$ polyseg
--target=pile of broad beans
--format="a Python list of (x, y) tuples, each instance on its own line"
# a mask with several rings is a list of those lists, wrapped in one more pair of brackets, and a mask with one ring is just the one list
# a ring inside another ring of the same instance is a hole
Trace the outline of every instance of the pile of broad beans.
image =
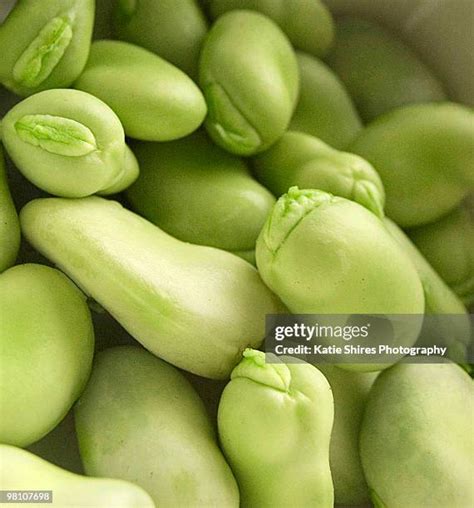
[[(474, 504), (474, 397), (470, 361), (470, 307), (474, 302), (474, 111), (458, 102), (440, 76), (405, 42), (383, 25), (357, 17), (335, 18), (321, 0), (112, 0), (108, 5), (92, 0), (18, 0), (0, 25), (0, 297), (0, 502), (66, 507), (179, 508), (328, 508), (335, 505), (386, 508), (471, 508)], [(400, 340), (407, 347), (418, 343), (423, 316), (442, 316), (447, 357), (378, 363), (329, 363), (264, 354), (265, 320), (267, 315), (384, 315), (396, 329), (395, 315), (419, 315), (418, 325), (404, 329)]]

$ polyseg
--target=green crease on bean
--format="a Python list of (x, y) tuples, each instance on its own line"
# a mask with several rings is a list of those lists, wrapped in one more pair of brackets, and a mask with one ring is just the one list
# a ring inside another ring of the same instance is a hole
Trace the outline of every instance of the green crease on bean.
[(51, 20), (39, 33), (20, 57), (13, 68), (13, 78), (21, 85), (32, 88), (40, 85), (51, 73), (61, 59), (70, 43), (73, 35), (70, 23), (67, 18), (56, 17)]
[(86, 155), (93, 151), (97, 150), (97, 145), (95, 137), (88, 127), (72, 119), (49, 115), (25, 115), (15, 122), (15, 129), (21, 140), (34, 146), (39, 147), (53, 154), (74, 157), (78, 157)]
[[(222, 85), (215, 83), (210, 83), (204, 87), (204, 92), (208, 102), (208, 113), (213, 120), (212, 127), (217, 135), (222, 139), (222, 143), (233, 153), (242, 153), (243, 156), (248, 152), (252, 152), (258, 150), (262, 143), (262, 138), (259, 133), (245, 117), (243, 113), (234, 104)], [(209, 131), (211, 137), (213, 131)]]
[(282, 248), (291, 233), (301, 222), (305, 217), (316, 209), (330, 204), (334, 198), (329, 193), (323, 192), (299, 190), (297, 187), (291, 187), (287, 193), (279, 199), (273, 209), (270, 217), (267, 221), (266, 228), (262, 229), (261, 237), (264, 246), (274, 257), (278, 252), (281, 247)]

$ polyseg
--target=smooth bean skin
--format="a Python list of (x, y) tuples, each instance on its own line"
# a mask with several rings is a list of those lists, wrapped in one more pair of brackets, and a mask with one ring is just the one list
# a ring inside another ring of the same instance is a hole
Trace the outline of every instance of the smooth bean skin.
[(411, 105), (400, 108), (377, 119), (362, 131), (348, 149), (369, 161), (379, 173), (386, 191), (386, 214), (402, 227), (413, 227), (436, 221), (456, 207), (474, 188), (474, 111), (466, 107), (453, 103)]
[(145, 141), (167, 141), (184, 137), (198, 128), (203, 121), (207, 111), (203, 95), (195, 83), (182, 71), (153, 53), (135, 45), (120, 41), (102, 40), (92, 43), (90, 56), (84, 71), (75, 83), (76, 88), (94, 95), (109, 105), (120, 118), (127, 136)]
[(474, 304), (474, 219), (472, 209), (468, 206), (461, 206), (437, 222), (409, 230), (409, 235), (420, 251), (445, 281), (466, 305)]
[(324, 4), (318, 0), (210, 0), (208, 8), (213, 19), (229, 11), (237, 9), (246, 9), (258, 11), (272, 19), (286, 34), (294, 47), (319, 57), (324, 56), (332, 45), (334, 38), (334, 22), (330, 12)]
[[(462, 302), (436, 272), (401, 229), (390, 219), (385, 218), (384, 222), (387, 229), (403, 250), (409, 256), (419, 275), (423, 288), (425, 300), (425, 314), (446, 315), (444, 319), (436, 321), (436, 330), (432, 330), (427, 338), (430, 344), (444, 345), (448, 347), (448, 357), (458, 363), (467, 363), (467, 351), (469, 347), (471, 331), (469, 317)], [(437, 332), (441, 333), (436, 337)]]
[[(301, 190), (293, 186), (286, 194), (279, 198), (257, 240), (256, 261), (260, 275), (269, 288), (277, 294), (292, 313), (301, 314), (384, 314), (394, 334), (389, 339), (401, 346), (410, 346), (414, 344), (421, 330), (424, 301), (423, 289), (418, 275), (411, 261), (386, 230), (382, 222), (376, 215), (357, 203), (317, 190)], [(371, 371), (387, 368), (391, 362), (385, 357), (378, 355), (369, 363), (348, 363), (349, 357), (340, 357), (345, 369)], [(412, 314), (416, 315), (407, 325), (389, 317), (393, 314)]]
[(378, 216), (383, 217), (385, 195), (381, 179), (373, 167), (367, 161), (356, 155), (333, 149), (318, 138), (299, 132), (287, 131), (276, 143), (266, 151), (254, 157), (252, 163), (257, 179), (277, 196), (286, 193), (290, 187), (295, 186), (305, 189), (318, 189), (356, 202), (370, 210)]
[(279, 138), (287, 128), (296, 104), (299, 88), (299, 74), (295, 54), (286, 36), (273, 21), (257, 12), (242, 10), (236, 10), (225, 14), (217, 19), (207, 36), (202, 49), (200, 59), (200, 86), (203, 91), (209, 111), (205, 123), (208, 132), (215, 143), (234, 154), (247, 156), (264, 150)]
[(467, 508), (471, 506), (473, 497), (474, 451), (472, 435), (473, 395), (473, 381), (463, 369), (453, 363), (424, 364), (420, 363), (399, 363), (379, 375), (369, 395), (362, 423), (360, 445), (362, 464), (375, 506), (399, 508), (413, 506), (419, 508), (446, 507)]
[(140, 173), (140, 168), (137, 159), (135, 155), (128, 145), (126, 145), (124, 155), (123, 171), (119, 179), (114, 182), (110, 187), (98, 192), (99, 195), (110, 195), (120, 193), (132, 185), (137, 179)]
[(166, 143), (135, 143), (134, 148), (140, 162), (141, 170), (140, 179), (127, 191), (127, 197), (136, 211), (171, 235), (183, 241), (210, 246), (234, 252), (247, 251), (254, 251), (257, 237), (275, 201), (273, 195), (252, 178), (246, 165), (243, 161), (218, 147), (209, 140), (205, 134), (200, 132), (182, 140)]
[(206, 19), (196, 0), (141, 0), (137, 2), (131, 2), (127, 0), (119, 0), (114, 4), (113, 17), (114, 36), (122, 40), (133, 43), (155, 53), (164, 59), (175, 65), (193, 77), (197, 76), (200, 49), (208, 28)]
[(335, 504), (351, 506), (364, 505), (369, 502), (369, 494), (360, 459), (359, 446), (359, 433), (366, 402), (369, 392), (377, 376), (377, 373), (369, 373), (350, 372), (330, 364), (317, 364), (316, 366), (324, 375), (330, 384), (334, 400), (334, 423), (331, 434), (330, 455), (330, 462), (331, 472), (334, 484)]
[(358, 113), (344, 85), (336, 74), (322, 61), (310, 55), (297, 51), (297, 57), (300, 74), (300, 92), (298, 102), (290, 123), (290, 129), (303, 132), (319, 138), (336, 149), (345, 149), (363, 127)]
[[(119, 508), (154, 508), (155, 506), (151, 498), (144, 490), (130, 482), (103, 478), (91, 478), (72, 473), (48, 462), (27, 451), (11, 446), (0, 444), (0, 489), (12, 491), (23, 490), (27, 491), (36, 490), (52, 490), (53, 494), (51, 506), (55, 507), (80, 506), (111, 506)], [(13, 507), (23, 507), (24, 503), (8, 503)], [(36, 506), (44, 506), (40, 503), (35, 503), (29, 502)]]
[(66, 197), (84, 197), (109, 187), (122, 177), (124, 161), (125, 143), (124, 132), (120, 121), (113, 111), (103, 102), (95, 97), (82, 91), (66, 89), (54, 89), (41, 92), (25, 99), (10, 110), (2, 121), (2, 135), (5, 148), (17, 167), (28, 180), (41, 189), (51, 194)]
[(340, 77), (354, 101), (363, 120), (368, 123), (379, 116), (396, 108), (410, 104), (442, 101), (446, 99), (442, 84), (431, 71), (408, 46), (378, 25), (366, 20), (350, 18), (346, 18), (337, 22), (335, 43), (328, 57), (329, 64)]
[(0, 144), (0, 234), (0, 273), (14, 264), (17, 257), (20, 244), (20, 229), (18, 217), (15, 208), (10, 192), (4, 162), (2, 148)]
[(85, 297), (67, 277), (57, 270), (42, 265), (24, 264), (9, 269), (0, 275), (0, 312), (2, 316), (0, 323), (0, 345), (2, 361), (2, 370), (0, 378), (0, 405), (2, 412), (0, 423), (0, 442), (24, 447), (40, 439), (59, 423), (79, 396), (89, 376), (94, 346), (94, 335), (91, 318)]
[(22, 0), (17, 2), (15, 7), (0, 27), (0, 47), (4, 49), (0, 63), (0, 83), (20, 96), (27, 96), (43, 90), (54, 88), (64, 88), (70, 86), (82, 71), (88, 58), (94, 18), (95, 4), (94, 0)]
[(218, 428), (221, 445), (239, 484), (241, 495), (241, 506), (245, 508), (278, 508), (314, 506), (324, 508), (332, 507), (334, 498), (329, 461), (329, 448), (334, 409), (330, 386), (319, 370), (307, 363), (265, 363), (265, 353), (247, 348), (242, 360), (232, 373), (231, 380), (223, 391), (218, 410)]
[(239, 493), (234, 477), (219, 448), (210, 421), (203, 403), (190, 384), (178, 370), (142, 349), (134, 346), (122, 346), (109, 349), (99, 353), (95, 362), (91, 380), (75, 409), (76, 426), (80, 449), (85, 469), (88, 475), (109, 477), (132, 481), (147, 491), (159, 507), (239, 507)]
[(254, 267), (236, 256), (217, 249), (185, 243), (170, 236), (146, 220), (123, 208), (119, 203), (95, 197), (78, 200), (71, 200), (55, 198), (34, 200), (23, 208), (20, 218), (24, 235), (33, 246), (57, 265), (114, 317), (130, 334), (154, 354), (179, 367), (204, 377), (226, 379), (247, 345), (259, 345), (265, 335), (263, 315), (282, 311), (282, 305), (263, 283)]

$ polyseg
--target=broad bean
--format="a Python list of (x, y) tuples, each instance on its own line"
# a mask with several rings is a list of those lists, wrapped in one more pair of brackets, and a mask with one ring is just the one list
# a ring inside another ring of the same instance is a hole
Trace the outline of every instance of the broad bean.
[(296, 104), (299, 90), (299, 75), (296, 57), (289, 41), (277, 25), (267, 17), (255, 12), (243, 10), (235, 10), (220, 16), (212, 27), (203, 45), (200, 60), (200, 82), (209, 110), (205, 125), (212, 139), (220, 146), (237, 155), (250, 155), (266, 149), (282, 135), (288, 126)]
[(26, 264), (13, 267), (0, 274), (0, 355), (2, 359), (0, 382), (0, 404), (2, 416), (0, 420), (0, 442), (24, 447), (40, 439), (59, 423), (79, 396), (83, 389), (90, 373), (94, 344), (94, 334), (91, 317), (85, 297), (67, 277), (56, 269), (36, 264)]
[(465, 197), (474, 190), (474, 110), (454, 103), (407, 105), (380, 117), (364, 129), (347, 149), (370, 161), (379, 174), (386, 190), (386, 214), (402, 227), (413, 227), (435, 221), (458, 206)]
[(452, 363), (425, 364), (421, 363), (399, 363), (378, 376), (369, 394), (361, 429), (360, 448), (363, 467), (374, 505), (380, 507), (405, 508), (409, 506), (419, 508), (448, 507), (471, 508), (474, 495), (472, 478), (474, 474), (474, 441), (472, 437), (472, 417), (474, 409), (474, 398), (473, 381), (460, 367)]
[(203, 403), (190, 384), (177, 369), (140, 348), (132, 346), (121, 346), (98, 353), (90, 382), (75, 409), (76, 425), (80, 449), (86, 473), (95, 476), (102, 476), (132, 481), (147, 491), (153, 499), (157, 507), (208, 507), (223, 508), (239, 506), (239, 492), (233, 475), (217, 445), (215, 436)]
[(334, 498), (329, 461), (329, 448), (334, 409), (330, 386), (319, 370), (307, 363), (267, 363), (263, 352), (247, 349), (242, 360), (232, 372), (231, 380), (224, 390), (219, 404), (218, 415), (218, 428), (221, 445), (236, 476), (241, 492), (241, 506), (245, 508), (332, 507)]
[(27, 98), (12, 108), (2, 120), (2, 135), (5, 148), (17, 167), (25, 177), (38, 187), (52, 194), (67, 197), (83, 197), (106, 189), (122, 180), (124, 173), (125, 141), (124, 132), (120, 121), (113, 111), (99, 99), (82, 91), (65, 89), (54, 89), (41, 92)]
[(257, 179), (277, 196), (284, 194), (290, 187), (295, 186), (306, 189), (317, 189), (355, 201), (383, 218), (385, 195), (381, 179), (370, 163), (356, 155), (336, 150), (327, 145), (319, 139), (303, 133), (288, 131), (271, 147), (266, 151), (255, 156), (252, 161)]
[(207, 111), (203, 95), (197, 86), (184, 72), (156, 55), (138, 46), (120, 41), (103, 40), (92, 43), (90, 56), (84, 71), (75, 83), (76, 88), (94, 95), (109, 105), (120, 118), (127, 136), (141, 140), (154, 141), (166, 141), (181, 138), (196, 130), (203, 121)]
[(136, 44), (153, 52), (181, 69), (193, 77), (197, 75), (200, 48), (207, 32), (207, 21), (196, 0), (142, 0), (138, 1), (122, 0), (116, 0), (113, 9), (113, 23), (114, 33), (119, 39)]
[[(420, 333), (425, 302), (420, 279), (410, 259), (386, 230), (382, 222), (376, 215), (357, 203), (317, 190), (300, 190), (293, 186), (286, 194), (280, 197), (269, 216), (257, 240), (256, 255), (257, 266), (264, 282), (278, 295), (291, 312), (298, 314), (340, 314), (349, 316), (355, 314), (381, 314), (389, 334), (384, 340), (399, 346), (412, 346)], [(387, 367), (397, 359), (373, 355), (373, 362), (351, 364), (349, 356), (340, 358), (345, 368), (364, 371), (378, 370)], [(395, 317), (399, 314), (414, 314), (413, 319), (400, 321)]]
[(256, 239), (275, 200), (271, 193), (252, 178), (246, 165), (242, 160), (217, 147), (201, 132), (185, 139), (167, 143), (142, 143), (133, 145), (140, 162), (141, 172), (139, 179), (127, 192), (127, 196), (135, 210), (168, 233), (183, 241), (225, 249), (254, 261)]
[(170, 236), (146, 220), (123, 208), (119, 203), (96, 197), (77, 200), (51, 198), (32, 201), (23, 208), (20, 218), (23, 232), (32, 245), (57, 265), (102, 306), (134, 337), (156, 355), (179, 367), (205, 377), (225, 380), (239, 359), (244, 348), (249, 345), (259, 346), (264, 336), (263, 315), (280, 311), (283, 306), (263, 283), (258, 273), (250, 264), (227, 252), (213, 248), (184, 243)]

